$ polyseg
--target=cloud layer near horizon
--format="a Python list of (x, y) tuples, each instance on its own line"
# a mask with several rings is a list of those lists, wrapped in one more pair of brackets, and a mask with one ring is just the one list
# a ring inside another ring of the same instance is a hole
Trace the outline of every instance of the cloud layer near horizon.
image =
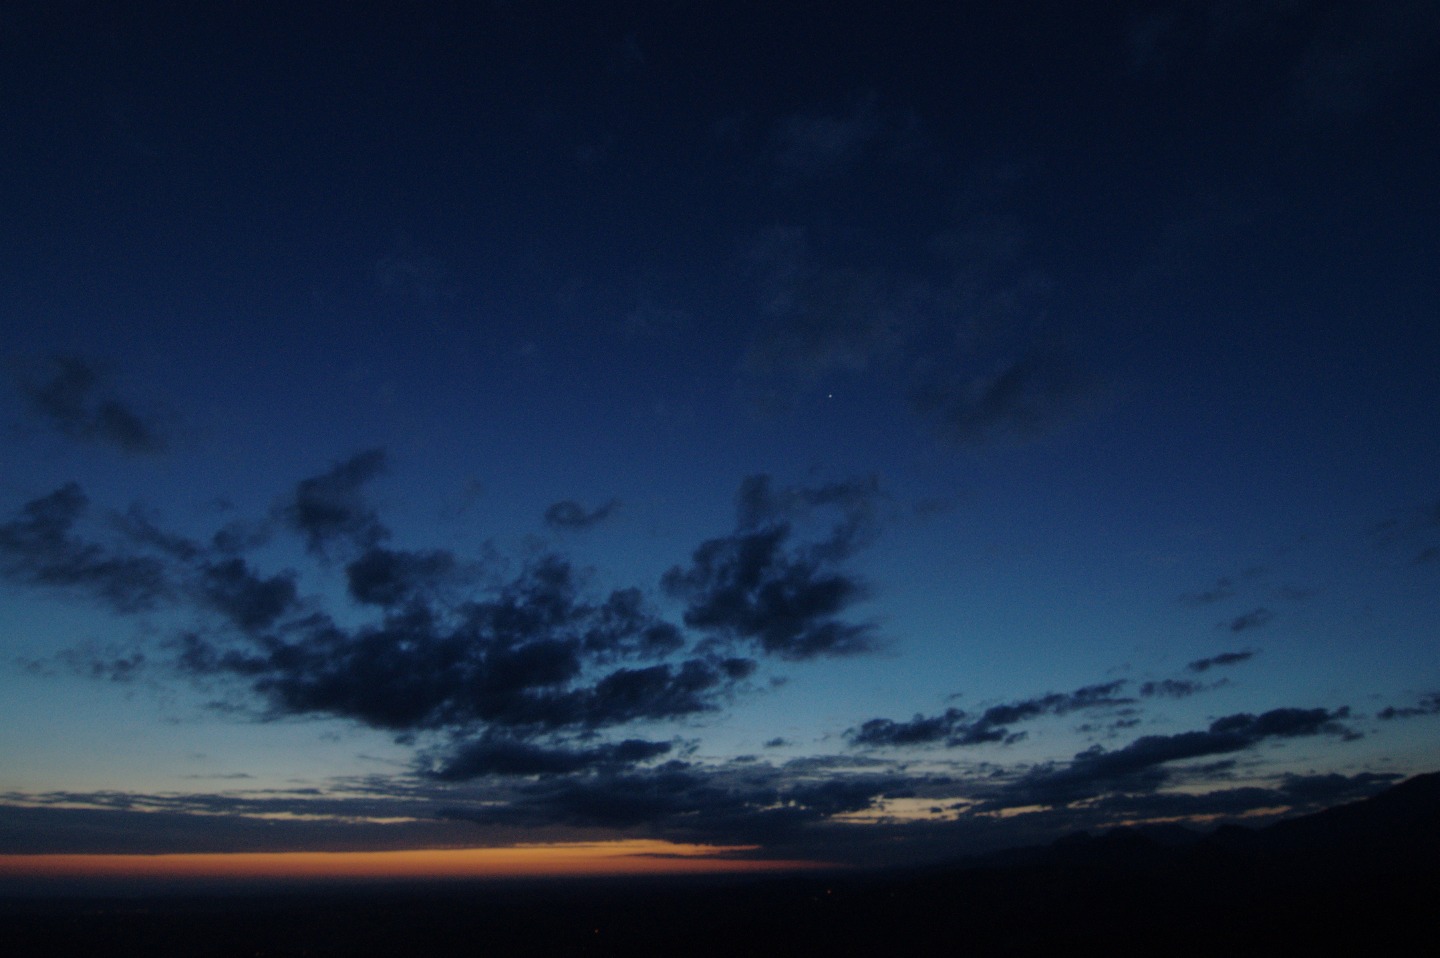
[[(647, 729), (723, 711), (745, 692), (766, 661), (795, 663), (870, 650), (875, 626), (844, 617), (866, 588), (845, 565), (879, 533), (880, 486), (872, 479), (788, 487), (756, 474), (739, 486), (734, 531), (705, 541), (653, 585), (588, 596), (574, 563), (556, 551), (532, 555), (510, 576), (498, 576), (495, 555), (471, 559), (441, 548), (398, 548), (367, 491), (388, 469), (384, 452), (368, 449), (294, 484), (256, 524), (288, 533), (314, 568), (342, 571), (347, 610), (332, 610), (302, 587), (314, 570), (262, 571), (250, 553), (275, 533), (238, 539), (221, 529), (207, 542), (173, 534), (137, 508), (93, 521), (85, 494), (73, 483), (29, 503), (0, 528), (0, 569), (10, 582), (87, 597), (125, 615), (182, 620), (156, 642), (122, 652), (79, 646), (61, 656), (66, 667), (99, 678), (131, 681), (136, 675), (227, 684), (244, 708), (271, 719), (323, 715), (385, 731), (415, 748), (409, 786), (371, 782), (381, 808), (420, 795), (431, 821), (466, 821), (490, 830), (606, 830), (676, 839), (802, 848), (855, 815), (901, 834), (928, 833), (950, 821), (954, 837), (996, 832), (981, 813), (1040, 804), (1065, 821), (1087, 820), (1074, 803), (1151, 796), (1191, 775), (1187, 760), (1233, 755), (1272, 740), (1321, 735), (1354, 738), (1347, 708), (1284, 708), (1225, 716), (1199, 731), (1143, 736), (1113, 751), (1096, 746), (1063, 763), (986, 774), (909, 769), (905, 752), (1014, 744), (1027, 736), (1017, 725), (1086, 712), (1115, 734), (1135, 725), (1146, 700), (1192, 696), (1212, 687), (1189, 680), (1114, 681), (987, 706), (975, 715), (957, 708), (907, 721), (868, 719), (845, 733), (857, 754), (783, 762), (700, 762), (682, 739), (643, 737)], [(1189, 663), (1192, 674), (1245, 663), (1254, 653), (1232, 651)], [(16, 797), (29, 810), (9, 812), (39, 821), (54, 799)], [(158, 803), (183, 816), (192, 801), (136, 797), (134, 808)], [(667, 620), (656, 603), (679, 601), (682, 625)], [(1239, 808), (1241, 793), (1224, 789), (1217, 807)], [(1430, 708), (1387, 709), (1380, 718), (1408, 717)], [(117, 806), (91, 796), (81, 805), (114, 811)], [(1263, 788), (1253, 800), (1275, 801)]]

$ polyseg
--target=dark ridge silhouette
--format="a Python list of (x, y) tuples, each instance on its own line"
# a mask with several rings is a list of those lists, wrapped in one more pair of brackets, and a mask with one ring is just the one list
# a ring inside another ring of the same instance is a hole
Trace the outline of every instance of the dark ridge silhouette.
[(197, 898), (0, 900), (0, 935), (8, 955), (307, 956), (378, 955), (826, 955), (1303, 955), (1413, 953), (1416, 942), (1433, 939), (1435, 904), (1440, 894), (1440, 772), (1416, 777), (1371, 798), (1254, 830), (1231, 826), (1207, 834), (1175, 826), (1117, 829), (1098, 836), (1078, 835), (963, 866), (883, 873), (750, 879), (606, 880), (534, 883), (456, 883), (303, 894)]

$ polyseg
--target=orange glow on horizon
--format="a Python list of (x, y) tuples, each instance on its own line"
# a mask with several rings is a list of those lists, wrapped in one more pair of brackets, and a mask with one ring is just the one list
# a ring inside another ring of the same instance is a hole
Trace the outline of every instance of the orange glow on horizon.
[(746, 859), (725, 856), (754, 849), (758, 846), (710, 846), (651, 840), (625, 840), (601, 842), (540, 844), (480, 848), (383, 851), (142, 854), (62, 854), (0, 855), (0, 878), (69, 879), (149, 879), (328, 880), (556, 877), (745, 873), (826, 867), (824, 862)]

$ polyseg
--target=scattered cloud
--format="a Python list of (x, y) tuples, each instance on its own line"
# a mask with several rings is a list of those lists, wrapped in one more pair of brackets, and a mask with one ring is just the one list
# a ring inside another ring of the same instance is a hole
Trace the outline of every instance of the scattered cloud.
[[(662, 578), (666, 592), (685, 601), (684, 624), (719, 638), (754, 642), (763, 652), (790, 659), (852, 654), (872, 648), (873, 627), (845, 621), (839, 616), (867, 593), (863, 582), (841, 570), (842, 562), (862, 543), (871, 523), (871, 505), (878, 493), (874, 480), (812, 488), (775, 491), (765, 475), (745, 479), (738, 497), (736, 531), (700, 544), (687, 566), (674, 565)], [(786, 516), (821, 508), (839, 516), (825, 536), (808, 542), (797, 542), (795, 523)]]
[(71, 483), (26, 504), (17, 518), (0, 525), (0, 577), (23, 584), (69, 589), (85, 594), (125, 613), (154, 608), (174, 593), (164, 562), (154, 557), (121, 554), (73, 535), (73, 528), (88, 508), (88, 499), (78, 485)]
[(202, 675), (228, 674), (246, 680), (276, 714), (327, 714), (398, 732), (478, 728), (507, 729), (515, 735), (598, 729), (636, 721), (678, 718), (716, 709), (720, 697), (755, 670), (752, 660), (708, 654), (640, 667), (605, 668), (616, 660), (667, 657), (683, 643), (674, 627), (643, 610), (633, 592), (621, 592), (598, 604), (580, 598), (574, 568), (559, 556), (545, 556), (529, 565), (494, 598), (443, 609), (417, 600), (386, 613), (378, 623), (347, 628), (323, 613), (312, 613), (242, 642), (219, 644), (190, 634), (182, 639), (181, 662), (190, 672)]
[(1110, 752), (1097, 745), (1074, 756), (1070, 763), (1060, 766), (1040, 766), (1004, 787), (992, 802), (997, 807), (1032, 805), (1065, 805), (1110, 792), (1153, 791), (1172, 778), (1171, 762), (1240, 752), (1267, 740), (1331, 734), (1349, 740), (1360, 736), (1341, 721), (1349, 716), (1349, 710), (1279, 708), (1261, 714), (1239, 713), (1216, 719), (1207, 729), (1168, 735), (1144, 736), (1119, 749)]
[(366, 496), (366, 485), (385, 468), (385, 453), (364, 451), (298, 483), (274, 512), (324, 570), (343, 552), (344, 600), (302, 594), (300, 572), (264, 570), (246, 552), (253, 540), (205, 543), (172, 533), (136, 507), (110, 521), (110, 546), (82, 533), (88, 500), (73, 483), (30, 503), (0, 529), (0, 573), (13, 582), (71, 588), (129, 614), (166, 606), (193, 615), (190, 626), (170, 632), (154, 649), (123, 656), (76, 648), (66, 668), (99, 677), (128, 678), (141, 668), (171, 670), (202, 681), (229, 680), (268, 717), (327, 715), (412, 738), (418, 734), (450, 737), (449, 751), (432, 751), (428, 773), (448, 781), (517, 769), (618, 768), (668, 751), (633, 737), (609, 744), (592, 739), (607, 730), (640, 723), (683, 720), (715, 711), (748, 682), (760, 665), (733, 642), (788, 660), (851, 653), (870, 647), (871, 627), (842, 618), (864, 587), (841, 567), (874, 533), (878, 484), (872, 479), (785, 488), (760, 475), (747, 478), (738, 491), (736, 532), (700, 545), (688, 565), (674, 567), (664, 578), (663, 591), (687, 599), (684, 629), (654, 610), (645, 590), (632, 586), (590, 596), (575, 565), (556, 552), (530, 556), (516, 574), (501, 576), (502, 560), (470, 561), (443, 549), (406, 549), (382, 545), (392, 534)]
[(949, 747), (1014, 742), (1026, 733), (1011, 731), (1010, 726), (1047, 715), (1061, 715), (1078, 710), (1112, 708), (1133, 704), (1136, 700), (1119, 694), (1126, 683), (1123, 679), (1111, 682), (1079, 688), (1069, 693), (1053, 693), (990, 707), (976, 718), (957, 708), (951, 708), (936, 716), (917, 715), (905, 723), (882, 718), (871, 719), (846, 733), (852, 745), (863, 747), (894, 747), (942, 742)]
[[(343, 573), (344, 596), (306, 596), (296, 569), (265, 570), (248, 551), (259, 539), (223, 545), (174, 534), (138, 507), (88, 529), (111, 532), (109, 545), (86, 535), (87, 500), (74, 484), (30, 502), (0, 528), (0, 567), (11, 582), (70, 588), (131, 614), (166, 605), (191, 613), (196, 627), (174, 632), (153, 648), (75, 647), (46, 665), (112, 682), (176, 673), (208, 682), (223, 679), (268, 717), (324, 715), (383, 730), (417, 747), (413, 776), (391, 782), (425, 797), (429, 822), (465, 821), (492, 828), (626, 829), (661, 837), (820, 848), (847, 816), (866, 816), (905, 836), (931, 827), (888, 811), (912, 798), (951, 808), (949, 840), (981, 826), (972, 812), (1039, 803), (1067, 816), (1114, 814), (1143, 805), (1244, 810), (1284, 790), (1230, 791), (1207, 802), (1160, 791), (1191, 772), (1191, 760), (1229, 756), (1268, 741), (1320, 735), (1354, 738), (1346, 709), (1285, 709), (1225, 716), (1200, 731), (1140, 738), (1113, 751), (1093, 747), (1063, 764), (957, 775), (912, 772), (904, 764), (863, 752), (770, 764), (755, 758), (716, 765), (691, 764), (692, 747), (643, 735), (645, 726), (712, 715), (744, 689), (760, 667), (757, 655), (796, 660), (860, 651), (873, 645), (873, 626), (847, 618), (865, 588), (845, 564), (877, 535), (883, 494), (875, 478), (788, 486), (762, 474), (747, 477), (736, 490), (734, 530), (704, 543), (661, 578), (660, 591), (684, 602), (681, 625), (667, 620), (638, 586), (591, 595), (578, 569), (562, 554), (534, 554), (511, 575), (492, 556), (475, 563), (446, 550), (391, 547), (389, 530), (364, 492), (386, 463), (383, 451), (371, 449), (296, 484), (275, 515), (322, 567)], [(1015, 742), (1027, 721), (1084, 711), (1107, 719), (1111, 736), (1135, 724), (1134, 706), (1143, 699), (1188, 697), (1211, 686), (1168, 678), (1141, 683), (1130, 694), (1123, 679), (994, 705), (974, 714), (955, 708), (905, 721), (870, 719), (845, 733), (855, 750)], [(113, 815), (141, 807), (179, 822), (203, 808), (261, 808), (259, 799), (138, 797), (106, 808)], [(1290, 791), (1318, 796), (1369, 787), (1370, 782), (1295, 780)], [(1242, 650), (1195, 660), (1186, 669), (1197, 674), (1247, 661), (1256, 653)], [(1414, 706), (1385, 709), (1382, 720), (1440, 712), (1435, 695)], [(770, 750), (790, 744), (777, 736), (764, 743)], [(1092, 799), (1083, 813), (1067, 805)]]
[[(0, 793), (0, 850), (6, 853), (216, 851), (426, 847), (515, 842), (519, 836), (581, 837), (620, 834), (724, 844), (762, 844), (759, 855), (861, 863), (952, 859), (959, 855), (1044, 841), (1071, 829), (1101, 829), (1148, 818), (1237, 818), (1275, 810), (1309, 811), (1373, 794), (1400, 777), (1373, 773), (1282, 775), (1265, 784), (1203, 790), (1121, 790), (1096, 793), (1083, 803), (1034, 808), (1024, 815), (1001, 817), (993, 813), (1018, 795), (1004, 783), (982, 768), (959, 776), (915, 774), (890, 763), (867, 769), (817, 762), (737, 761), (705, 767), (671, 759), (652, 766), (630, 764), (666, 758), (660, 743), (626, 741), (598, 748), (572, 771), (562, 771), (583, 748), (545, 753), (521, 747), (503, 758), (497, 748), (481, 751), (481, 777), (447, 779), (437, 775), (336, 781), (328, 787), (166, 794), (61, 791)], [(927, 802), (924, 817), (891, 815), (892, 801)], [(1223, 784), (1228, 763), (1216, 762), (1204, 774)], [(845, 821), (858, 816), (869, 819), (863, 828)]]
[(735, 762), (715, 767), (702, 767), (672, 760), (648, 770), (604, 772), (592, 775), (544, 777), (515, 789), (515, 800), (505, 805), (453, 809), (453, 816), (489, 825), (560, 826), (633, 830), (675, 839), (765, 844), (778, 849), (785, 841), (794, 841), (837, 816), (871, 810), (888, 795), (911, 792), (914, 778), (886, 772), (856, 772), (817, 779), (791, 769), (755, 762)]

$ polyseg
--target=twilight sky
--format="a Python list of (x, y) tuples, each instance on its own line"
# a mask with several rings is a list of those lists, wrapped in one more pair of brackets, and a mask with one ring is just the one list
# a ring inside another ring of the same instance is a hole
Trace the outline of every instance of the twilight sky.
[(916, 3), (839, 13), (832, 4), (495, 2), (422, 5), (203, 4), (157, 12), (89, 3), (8, 3), (0, 13), (0, 651), (0, 854), (384, 850), (638, 840), (645, 850), (715, 845), (747, 860), (918, 861), (1120, 822), (1313, 810), (1440, 766), (1440, 314), (1440, 2)]

